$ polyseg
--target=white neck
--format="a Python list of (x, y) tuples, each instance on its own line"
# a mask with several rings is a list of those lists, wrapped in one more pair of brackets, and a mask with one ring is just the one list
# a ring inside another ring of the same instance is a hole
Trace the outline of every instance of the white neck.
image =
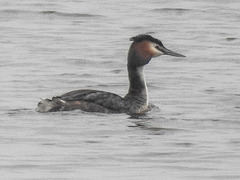
[(138, 101), (142, 102), (140, 103), (148, 104), (148, 92), (145, 79), (144, 72), (144, 67), (142, 66), (138, 67), (134, 67), (128, 66), (128, 70), (129, 78), (130, 85), (128, 94), (125, 96), (127, 97), (135, 99)]

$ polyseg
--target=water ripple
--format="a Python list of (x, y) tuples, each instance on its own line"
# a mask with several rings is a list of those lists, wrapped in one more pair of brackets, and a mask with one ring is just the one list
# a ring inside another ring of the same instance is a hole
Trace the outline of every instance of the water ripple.
[(48, 15), (52, 15), (64, 17), (83, 17), (87, 18), (96, 17), (100, 17), (102, 16), (98, 15), (83, 13), (68, 13), (64, 12), (52, 11), (40, 11), (39, 13)]
[(0, 10), (0, 16), (1, 14), (6, 15), (20, 15), (20, 14), (24, 15), (28, 15), (30, 14), (34, 15), (38, 14), (47, 15), (52, 15), (60, 17), (69, 17), (78, 18), (76, 17), (91, 18), (102, 17), (102, 15), (91, 14), (87, 13), (71, 13), (56, 11), (29, 11), (13, 9), (7, 9), (5, 10)]

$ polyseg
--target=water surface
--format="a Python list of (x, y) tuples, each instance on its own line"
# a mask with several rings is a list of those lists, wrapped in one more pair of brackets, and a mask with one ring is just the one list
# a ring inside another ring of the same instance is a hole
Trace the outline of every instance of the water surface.
[[(146, 1), (82, 1), (46, 0), (18, 1), (0, 0), (0, 51), (1, 55), (0, 66), (1, 87), (0, 122), (0, 176), (5, 179), (115, 179), (123, 180), (142, 179), (240, 179), (240, 90), (240, 51), (239, 12), (240, 2), (236, 0), (226, 1), (175, 0), (165, 1), (154, 0)], [(148, 33), (160, 39), (166, 47), (187, 56), (187, 58), (179, 58), (163, 56), (152, 60), (146, 68), (147, 82), (149, 89), (150, 101), (159, 107), (141, 117), (130, 117), (124, 114), (110, 115), (77, 111), (50, 113), (43, 114), (35, 112), (35, 108), (40, 98), (56, 96), (72, 90), (84, 88), (98, 89), (124, 95), (128, 89), (128, 83), (126, 67), (127, 52), (130, 44), (129, 38), (140, 33)]]

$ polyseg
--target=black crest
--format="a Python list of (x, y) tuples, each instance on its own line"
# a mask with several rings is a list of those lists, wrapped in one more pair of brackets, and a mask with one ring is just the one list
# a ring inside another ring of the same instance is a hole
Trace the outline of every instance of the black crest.
[(130, 41), (138, 42), (147, 41), (153, 42), (161, 46), (163, 46), (162, 42), (158, 39), (154, 38), (150, 35), (145, 34), (141, 34), (136, 36), (135, 36), (131, 38), (130, 37)]

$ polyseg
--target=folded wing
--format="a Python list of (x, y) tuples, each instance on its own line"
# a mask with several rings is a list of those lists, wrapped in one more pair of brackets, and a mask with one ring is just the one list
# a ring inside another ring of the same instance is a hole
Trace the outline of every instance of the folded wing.
[(57, 97), (54, 97), (60, 99), (68, 103), (75, 102), (83, 103), (87, 106), (91, 106), (93, 107), (95, 106), (107, 109), (112, 112), (122, 112), (127, 111), (128, 107), (125, 100), (120, 96), (113, 93), (95, 90), (91, 90), (86, 89), (82, 90), (77, 90), (69, 92)]

